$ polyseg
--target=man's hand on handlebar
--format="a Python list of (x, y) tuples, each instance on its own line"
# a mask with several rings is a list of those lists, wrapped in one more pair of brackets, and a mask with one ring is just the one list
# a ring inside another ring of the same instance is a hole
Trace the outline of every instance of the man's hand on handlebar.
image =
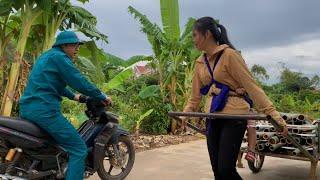
[(74, 97), (75, 102), (76, 101), (79, 101), (81, 94), (76, 94)]
[(112, 101), (111, 97), (107, 97), (104, 101), (101, 102), (106, 106), (111, 106), (112, 105)]
[(80, 94), (76, 94), (74, 98), (74, 100), (79, 102), (80, 103), (86, 103), (87, 99), (88, 98), (84, 95)]
[[(88, 98), (87, 96), (79, 94), (76, 94), (74, 98), (74, 100), (79, 102), (82, 103), (86, 103)], [(107, 106), (111, 106), (112, 105), (112, 101), (111, 97), (107, 97), (104, 101), (101, 101), (102, 104), (107, 107)]]

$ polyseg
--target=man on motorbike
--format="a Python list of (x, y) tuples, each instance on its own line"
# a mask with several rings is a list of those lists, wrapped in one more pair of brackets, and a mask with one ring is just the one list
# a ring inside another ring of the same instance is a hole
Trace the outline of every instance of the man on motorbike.
[(105, 105), (111, 104), (111, 98), (106, 96), (98, 89), (83, 77), (79, 70), (75, 66), (73, 63), (77, 56), (81, 42), (77, 36), (73, 31), (63, 31), (57, 36), (56, 41), (52, 48), (44, 53), (38, 58), (31, 71), (25, 91), (19, 102), (20, 108), (20, 114), (21, 118), (31, 121), (39, 126), (51, 135), (58, 144), (62, 146), (69, 156), (68, 165), (66, 176), (66, 180), (78, 180), (83, 179), (83, 174), (85, 165), (84, 162), (87, 155), (87, 147), (75, 128), (70, 123), (61, 113), (61, 104), (62, 96), (69, 98), (69, 99), (79, 101), (80, 94), (75, 94), (66, 87), (67, 86), (87, 96), (103, 101)]

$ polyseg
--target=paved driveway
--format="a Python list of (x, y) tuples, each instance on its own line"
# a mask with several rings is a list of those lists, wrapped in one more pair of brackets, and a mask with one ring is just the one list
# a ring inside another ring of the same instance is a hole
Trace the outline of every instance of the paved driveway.
[[(126, 179), (129, 180), (206, 180), (213, 179), (213, 175), (211, 169), (207, 152), (205, 140), (200, 140), (187, 143), (176, 145), (137, 153), (134, 168)], [(301, 180), (308, 179), (310, 164), (309, 162), (300, 161), (283, 159), (270, 157), (266, 157), (262, 171), (257, 174), (252, 174), (244, 160), (245, 168), (241, 169), (237, 170), (245, 180)], [(90, 180), (99, 179), (98, 176), (90, 177)], [(318, 177), (320, 177), (319, 167), (318, 169)]]

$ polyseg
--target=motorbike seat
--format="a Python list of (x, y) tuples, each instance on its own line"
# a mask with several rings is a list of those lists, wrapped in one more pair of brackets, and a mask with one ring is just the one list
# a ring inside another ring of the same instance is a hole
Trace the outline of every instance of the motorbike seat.
[(26, 134), (34, 136), (34, 137), (43, 138), (48, 136), (47, 133), (36, 125), (26, 120), (19, 118), (8, 117), (0, 116), (0, 126), (1, 126), (9, 128), (16, 130), (20, 132), (26, 133)]

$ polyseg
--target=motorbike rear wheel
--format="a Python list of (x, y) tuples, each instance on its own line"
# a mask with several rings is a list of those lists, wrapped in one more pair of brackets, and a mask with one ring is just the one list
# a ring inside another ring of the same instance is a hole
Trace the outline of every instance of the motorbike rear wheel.
[[(106, 157), (100, 160), (100, 165), (98, 170), (97, 171), (100, 178), (104, 180), (121, 180), (125, 178), (130, 172), (133, 166), (135, 158), (135, 153), (134, 146), (129, 136), (119, 136), (117, 144), (109, 145), (108, 146), (105, 150)], [(117, 158), (114, 148), (117, 148), (119, 153), (119, 157)]]

